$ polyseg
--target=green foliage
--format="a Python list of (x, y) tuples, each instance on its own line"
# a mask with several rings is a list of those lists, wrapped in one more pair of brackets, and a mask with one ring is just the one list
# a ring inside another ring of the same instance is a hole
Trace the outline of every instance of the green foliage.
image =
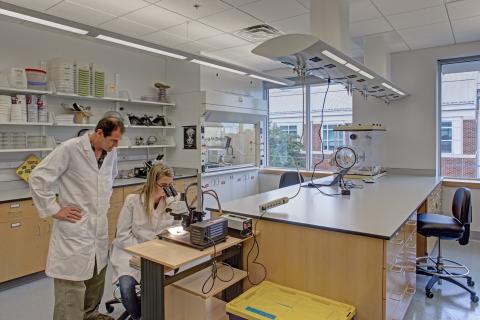
[(270, 167), (297, 168), (305, 168), (306, 164), (306, 158), (303, 144), (300, 140), (300, 136), (294, 136), (285, 132), (280, 130), (276, 124), (275, 124), (269, 128), (268, 140), (269, 162)]

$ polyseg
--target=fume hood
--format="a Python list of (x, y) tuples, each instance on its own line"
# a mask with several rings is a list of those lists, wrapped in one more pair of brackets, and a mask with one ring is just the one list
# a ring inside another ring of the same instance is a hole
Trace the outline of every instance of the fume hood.
[(303, 34), (286, 34), (266, 41), (252, 50), (252, 53), (274, 60), (278, 61), (294, 69), (299, 76), (313, 75), (337, 83), (343, 84), (349, 92), (357, 91), (364, 95), (366, 98), (370, 96), (380, 99), (387, 103), (404, 98), (408, 95), (396, 85), (376, 73), (357, 61), (341, 52), (313, 35)]

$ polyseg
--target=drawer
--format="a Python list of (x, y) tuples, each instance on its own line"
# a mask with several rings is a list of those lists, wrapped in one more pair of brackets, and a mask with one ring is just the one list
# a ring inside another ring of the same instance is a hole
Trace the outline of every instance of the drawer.
[(0, 204), (0, 222), (7, 222), (13, 219), (32, 218), (38, 218), (38, 213), (34, 205), (32, 200), (26, 200), (22, 201), (14, 201), (6, 203)]
[(385, 241), (386, 245), (386, 247), (384, 266), (385, 268), (389, 265), (395, 264), (395, 260), (398, 255), (402, 252), (405, 242), (405, 233), (403, 229), (403, 227), (391, 240)]
[(110, 201), (111, 206), (112, 205), (117, 204), (122, 204), (124, 199), (123, 196), (123, 188), (121, 187), (117, 188), (114, 188), (112, 194)]

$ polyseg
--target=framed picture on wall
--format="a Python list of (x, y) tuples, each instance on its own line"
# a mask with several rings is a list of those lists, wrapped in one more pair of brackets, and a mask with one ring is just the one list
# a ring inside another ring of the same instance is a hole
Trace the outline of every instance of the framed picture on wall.
[(197, 126), (193, 125), (194, 126), (183, 126), (184, 139), (183, 137), (184, 150), (185, 149), (197, 149)]

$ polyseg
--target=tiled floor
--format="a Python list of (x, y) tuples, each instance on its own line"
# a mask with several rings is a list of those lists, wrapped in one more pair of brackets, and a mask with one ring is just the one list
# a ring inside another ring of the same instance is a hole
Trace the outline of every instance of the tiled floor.
[[(480, 305), (472, 304), (468, 294), (456, 287), (445, 282), (441, 285), (434, 288), (435, 297), (431, 299), (426, 298), (424, 288), (427, 281), (427, 277), (419, 276), (417, 280), (417, 292), (404, 320), (480, 320)], [(11, 289), (0, 291), (0, 320), (27, 320), (34, 319), (45, 320), (52, 319), (53, 307), (53, 283), (51, 279), (43, 278), (27, 284), (21, 285)], [(471, 269), (472, 275), (478, 284), (476, 289), (480, 295), (480, 241), (473, 241), (467, 246), (463, 247), (452, 241), (446, 241), (443, 243), (444, 255), (467, 264)], [(112, 286), (107, 284), (104, 296), (104, 301), (112, 298)], [(112, 315), (117, 318), (124, 310), (119, 304)], [(107, 280), (111, 279), (111, 273), (107, 270)], [(100, 310), (104, 310), (103, 302)]]
[[(480, 304), (471, 303), (470, 296), (466, 291), (444, 281), (442, 285), (437, 285), (433, 288), (434, 298), (430, 299), (426, 298), (425, 293), (425, 286), (428, 281), (428, 277), (421, 276), (417, 276), (417, 292), (404, 320), (480, 320)], [(472, 241), (466, 246), (460, 246), (456, 241), (442, 241), (442, 250), (445, 257), (461, 262), (470, 268), (472, 277), (476, 283), (476, 291), (480, 296), (480, 241)]]

